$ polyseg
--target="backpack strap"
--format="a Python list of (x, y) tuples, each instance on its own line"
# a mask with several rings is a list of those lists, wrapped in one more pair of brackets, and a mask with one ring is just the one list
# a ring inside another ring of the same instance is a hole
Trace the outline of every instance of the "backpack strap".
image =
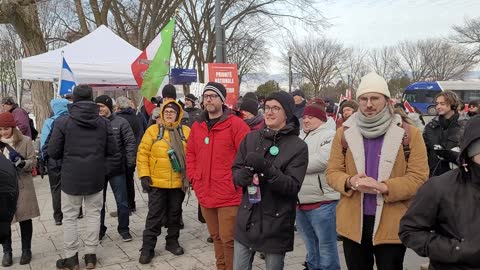
[(162, 124), (158, 124), (159, 130), (159, 131), (157, 135), (156, 141), (159, 141), (163, 139), (164, 135), (165, 128)]
[(348, 127), (344, 126), (343, 132), (341, 140), (342, 150), (343, 155), (345, 156), (348, 148), (348, 144), (345, 137), (345, 131), (348, 130)]
[(187, 141), (183, 131), (182, 125), (180, 123), (177, 128), (181, 137), (181, 140), (186, 142)]
[(410, 149), (411, 133), (410, 126), (408, 123), (404, 122), (402, 122), (402, 127), (404, 130), (405, 131), (404, 136), (402, 140), (403, 149), (406, 162), (408, 162), (410, 155), (411, 151)]

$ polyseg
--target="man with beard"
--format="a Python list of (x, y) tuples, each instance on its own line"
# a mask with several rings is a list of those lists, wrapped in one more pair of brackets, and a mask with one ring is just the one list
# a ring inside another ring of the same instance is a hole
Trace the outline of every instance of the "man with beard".
[(230, 109), (225, 106), (226, 94), (226, 88), (221, 83), (209, 82), (205, 87), (203, 93), (203, 103), (205, 110), (199, 121), (195, 122), (192, 126), (187, 146), (186, 158), (187, 162), (187, 174), (197, 197), (210, 234), (214, 242), (215, 255), (217, 269), (226, 269), (231, 270), (233, 266), (233, 254), (234, 238), (233, 234), (238, 207), (241, 201), (242, 189), (234, 187), (231, 167), (241, 142), (250, 129), (241, 119), (231, 113)]

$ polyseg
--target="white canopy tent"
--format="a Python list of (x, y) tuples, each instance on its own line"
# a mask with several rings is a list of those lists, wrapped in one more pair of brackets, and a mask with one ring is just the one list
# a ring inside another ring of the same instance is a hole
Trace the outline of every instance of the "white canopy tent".
[(102, 25), (89, 34), (78, 40), (61, 48), (38, 55), (22, 59), (16, 61), (16, 74), (19, 79), (46, 81), (54, 82), (58, 80), (61, 70), (62, 56), (62, 52), (75, 77), (78, 84), (115, 85), (136, 86), (136, 82), (132, 74), (130, 66), (135, 59), (140, 55), (141, 51), (131, 45), (115, 34), (107, 27)]

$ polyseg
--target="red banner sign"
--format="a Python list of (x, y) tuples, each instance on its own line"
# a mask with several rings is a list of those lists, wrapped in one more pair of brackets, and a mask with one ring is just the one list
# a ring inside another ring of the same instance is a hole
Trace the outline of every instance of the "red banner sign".
[(233, 107), (238, 99), (239, 91), (239, 83), (237, 66), (236, 64), (214, 63), (205, 63), (205, 83), (213, 81), (224, 85), (227, 91), (226, 104)]

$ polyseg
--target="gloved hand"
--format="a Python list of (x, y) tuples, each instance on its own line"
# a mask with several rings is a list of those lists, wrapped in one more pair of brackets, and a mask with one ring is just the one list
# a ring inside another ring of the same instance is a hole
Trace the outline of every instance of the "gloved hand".
[(260, 154), (256, 152), (251, 152), (246, 155), (245, 161), (245, 165), (254, 169), (255, 172), (259, 173), (263, 173), (269, 166), (269, 162)]
[(18, 160), (15, 164), (15, 166), (21, 169), (22, 168), (24, 168), (26, 163), (25, 160)]
[(235, 176), (235, 182), (237, 185), (238, 186), (244, 187), (252, 183), (254, 172), (254, 171), (248, 168), (244, 167), (238, 171), (237, 172)]
[(151, 191), (152, 190), (151, 187), (152, 182), (151, 177), (147, 176), (143, 176), (145, 177), (141, 177), (141, 182), (142, 188), (144, 193), (147, 193)]

